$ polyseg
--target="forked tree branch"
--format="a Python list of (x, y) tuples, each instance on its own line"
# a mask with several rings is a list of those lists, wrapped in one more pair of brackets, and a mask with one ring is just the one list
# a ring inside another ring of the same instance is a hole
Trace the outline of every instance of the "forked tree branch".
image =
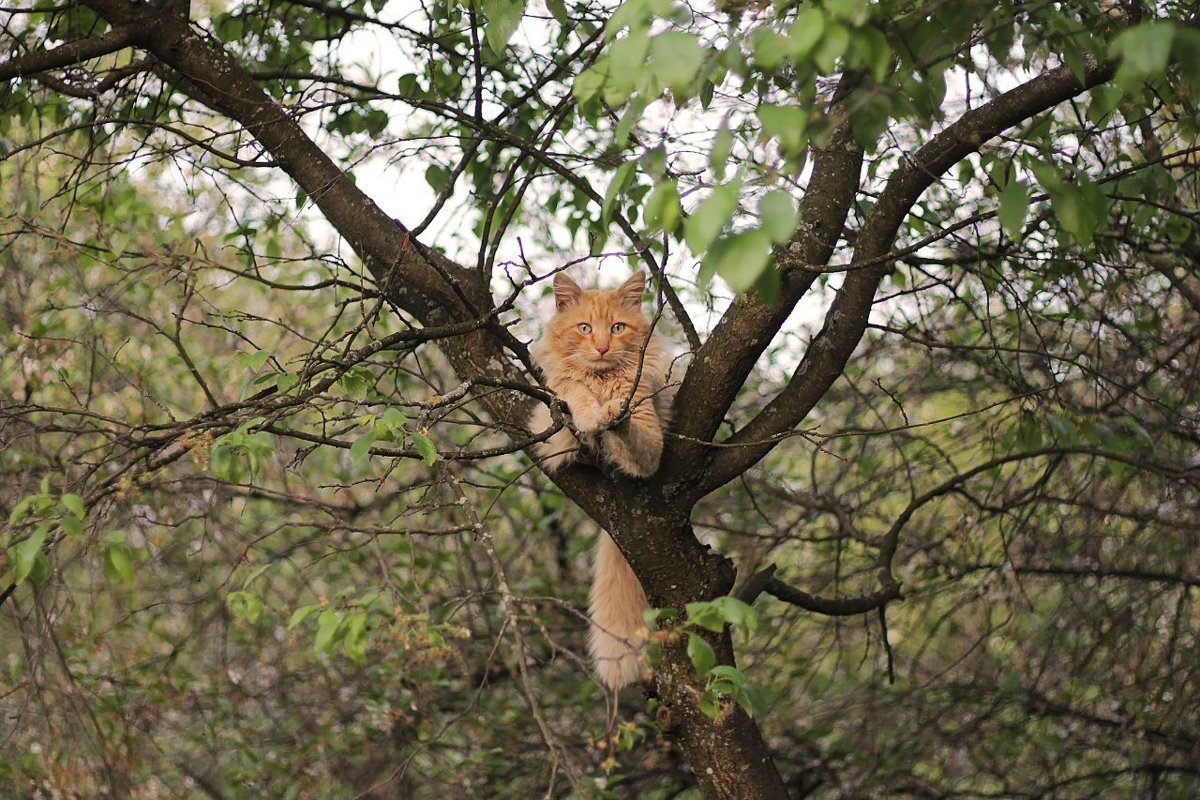
[(776, 260), (782, 274), (780, 299), (770, 305), (754, 292), (737, 297), (695, 356), (678, 395), (674, 428), (680, 436), (669, 446), (660, 479), (668, 485), (668, 494), (674, 493), (669, 484), (687, 485), (694, 481), (712, 450), (703, 444), (711, 440), (741, 387), (771, 340), (818, 277), (818, 272), (804, 270), (797, 265), (826, 263), (831, 258), (858, 188), (864, 152), (852, 135), (849, 117), (840, 106), (860, 80), (853, 72), (843, 76), (829, 108), (830, 114), (841, 114), (828, 147), (815, 152), (812, 177), (800, 205), (800, 223), (791, 240), (781, 248)]
[[(428, 325), (441, 325), (488, 315), (494, 310), (490, 291), (478, 275), (413, 242), (410, 232), (387, 216), (306, 136), (298, 124), (223, 47), (178, 18), (123, 0), (85, 0), (87, 5), (115, 24), (133, 26), (137, 43), (201, 89), (214, 109), (241, 124), (310, 196), (331, 224), (347, 239), (375, 277), (383, 294)], [(555, 480), (567, 495), (610, 530), (652, 598), (667, 599), (677, 605), (726, 593), (734, 581), (728, 560), (708, 554), (685, 522), (691, 507), (680, 503), (668, 509), (644, 486), (601, 479), (579, 468), (564, 470)], [(681, 648), (666, 648), (658, 689), (666, 705), (678, 718), (680, 743), (706, 794), (715, 797), (784, 798), (787, 792), (756, 722), (737, 706), (714, 720), (701, 710), (690, 661)], [(523, 377), (523, 371), (506, 357), (504, 331), (494, 323), (483, 330), (445, 341), (441, 345), (462, 380), (485, 376), (501, 379)], [(500, 424), (523, 425), (531, 400), (514, 392), (482, 395), (480, 401)], [(731, 648), (721, 648), (722, 661), (733, 664)]]
[[(1051, 70), (967, 112), (914, 153), (891, 178), (867, 218), (855, 248), (854, 262), (863, 262), (883, 256), (891, 250), (902, 222), (921, 195), (948, 169), (1000, 133), (1112, 78), (1116, 64), (1087, 58), (1081, 81), (1067, 65)], [(798, 426), (838, 378), (865, 331), (879, 283), (892, 267), (888, 260), (876, 266), (850, 273), (826, 315), (824, 327), (814, 340), (788, 384), (761, 412), (728, 441), (748, 446), (723, 448), (714, 455), (711, 469), (695, 491), (707, 493), (738, 476), (769, 452), (778, 440), (773, 438)]]

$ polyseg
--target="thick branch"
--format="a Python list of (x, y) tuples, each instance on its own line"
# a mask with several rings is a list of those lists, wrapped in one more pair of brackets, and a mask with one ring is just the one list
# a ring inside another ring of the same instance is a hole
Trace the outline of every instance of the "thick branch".
[(100, 36), (81, 39), (70, 42), (54, 49), (33, 51), (21, 57), (14, 57), (0, 64), (0, 80), (8, 80), (35, 75), (48, 70), (66, 67), (116, 52), (132, 44), (134, 37), (132, 29), (118, 26)]
[(365, 262), (382, 287), (427, 324), (443, 324), (464, 317), (465, 297), (483, 307), (486, 301), (465, 270), (427, 252), (409, 239), (405, 230), (356, 187), (346, 174), (305, 134), (296, 121), (224, 49), (189, 26), (185, 20), (142, 3), (131, 4), (122, 0), (88, 0), (87, 5), (112, 23), (132, 31), (132, 42), (150, 52), (205, 92), (201, 101), (243, 125), (307, 194)]
[(888, 583), (869, 595), (847, 598), (823, 598), (815, 596), (794, 587), (778, 579), (772, 578), (767, 583), (764, 591), (782, 601), (806, 610), (828, 616), (851, 616), (877, 609), (891, 601), (900, 597), (900, 585), (894, 582)]
[[(891, 178), (867, 219), (859, 238), (853, 260), (861, 263), (884, 255), (892, 248), (902, 222), (916, 201), (945, 171), (999, 133), (1045, 111), (1111, 78), (1115, 64), (1087, 61), (1082, 83), (1066, 65), (1045, 73), (964, 114), (915, 153)], [(769, 452), (776, 442), (767, 440), (798, 425), (837, 379), (865, 331), (878, 284), (891, 268), (890, 261), (849, 274), (827, 315), (825, 323), (786, 388), (749, 423), (729, 440), (731, 444), (748, 443), (746, 447), (724, 448), (714, 456), (712, 469), (697, 491), (708, 492), (739, 475)]]
[(811, 595), (775, 577), (776, 566), (772, 564), (750, 577), (736, 595), (742, 602), (751, 603), (762, 593), (769, 594), (784, 602), (802, 609), (827, 616), (851, 616), (878, 609), (901, 596), (901, 586), (885, 571), (881, 587), (870, 594), (846, 598), (830, 598)]
[[(832, 255), (859, 184), (863, 150), (852, 137), (848, 116), (839, 122), (828, 148), (815, 152), (812, 177), (800, 207), (801, 222), (791, 241), (776, 256), (783, 277), (779, 303), (769, 305), (753, 292), (738, 297), (695, 356), (678, 395), (674, 428), (680, 437), (668, 449), (661, 474), (663, 482), (685, 484), (695, 478), (699, 459), (709, 453), (703, 442), (711, 440), (734, 398), (768, 344), (819, 275), (801, 268), (804, 264), (825, 264)], [(852, 75), (846, 75), (834, 98), (834, 106), (848, 95), (858, 80)]]

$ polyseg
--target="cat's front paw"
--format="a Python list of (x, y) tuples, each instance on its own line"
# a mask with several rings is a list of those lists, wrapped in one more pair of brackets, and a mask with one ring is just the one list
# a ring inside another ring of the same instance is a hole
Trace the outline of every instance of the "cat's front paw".
[(572, 422), (575, 428), (582, 433), (593, 433), (602, 429), (612, 417), (606, 416), (605, 407), (597, 405), (586, 405), (577, 408), (573, 406), (571, 410)]
[(614, 422), (622, 417), (625, 411), (624, 398), (615, 398), (588, 410), (591, 412), (585, 416), (585, 422), (580, 422), (577, 415), (575, 425), (578, 430), (585, 433), (592, 433), (612, 428)]
[(603, 418), (605, 427), (609, 426), (615, 421), (622, 417), (626, 413), (625, 404), (625, 398), (615, 398), (606, 402), (601, 408)]

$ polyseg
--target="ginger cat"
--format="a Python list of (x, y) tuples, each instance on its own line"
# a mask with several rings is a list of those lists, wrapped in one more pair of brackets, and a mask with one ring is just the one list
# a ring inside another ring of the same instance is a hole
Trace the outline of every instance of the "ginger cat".
[[(547, 385), (568, 407), (567, 418), (583, 440), (583, 445), (604, 465), (633, 477), (648, 477), (658, 468), (672, 400), (667, 384), (670, 362), (667, 351), (641, 310), (646, 277), (639, 271), (613, 291), (586, 291), (562, 272), (553, 281), (557, 309), (542, 339), (531, 349)], [(643, 589), (623, 555), (606, 532), (601, 534), (595, 557), (589, 611), (592, 623), (589, 647), (599, 678), (614, 691), (639, 679), (646, 632), (644, 618), (647, 602)], [(534, 448), (535, 456), (549, 474), (577, 461), (585, 453), (579, 438), (566, 426)], [(528, 423), (534, 433), (545, 431), (553, 422), (548, 406), (538, 405)], [(616, 425), (612, 424), (627, 407), (629, 416)]]

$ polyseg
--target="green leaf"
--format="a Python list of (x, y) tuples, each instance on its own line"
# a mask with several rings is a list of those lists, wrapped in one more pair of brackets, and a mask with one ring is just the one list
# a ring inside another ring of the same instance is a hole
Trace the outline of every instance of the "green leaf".
[(242, 584), (242, 588), (245, 589), (259, 577), (272, 567), (274, 562), (268, 562), (268, 563), (261, 565), (252, 571), (245, 579)]
[(231, 614), (235, 617), (252, 623), (256, 621), (261, 614), (263, 607), (261, 600), (252, 593), (244, 591), (236, 591), (227, 593), (226, 604)]
[(604, 32), (606, 40), (610, 41), (623, 29), (637, 30), (644, 29), (651, 18), (656, 14), (665, 12), (664, 4), (655, 0), (626, 0), (613, 11), (606, 24)]
[(1064, 182), (1057, 170), (1054, 166), (1046, 163), (1036, 161), (1028, 165), (1038, 182), (1048, 193), (1060, 190), (1064, 186)]
[(413, 431), (411, 435), (415, 446), (418, 451), (427, 465), (432, 466), (437, 462), (438, 456), (436, 445), (428, 436), (421, 432)]
[(1092, 243), (1095, 234), (1107, 219), (1107, 199), (1099, 188), (1089, 183), (1069, 184), (1064, 190), (1051, 195), (1051, 202), (1056, 215), (1063, 226), (1082, 245), (1087, 246)]
[(352, 367), (339, 378), (338, 382), (345, 392), (353, 399), (360, 401), (364, 400), (368, 393), (374, 377), (368, 369), (361, 367)]
[(704, 288), (712, 281), (716, 274), (716, 268), (722, 257), (723, 252), (730, 246), (729, 238), (722, 236), (712, 243), (702, 257), (699, 271), (697, 275), (697, 285)]
[(107, 545), (104, 549), (104, 570), (106, 578), (112, 583), (133, 583), (135, 576), (131, 556), (131, 550), (126, 544), (115, 542)]
[(1059, 175), (1053, 166), (1038, 162), (1029, 165), (1035, 176), (1049, 195), (1052, 208), (1063, 229), (1070, 234), (1083, 246), (1090, 246), (1096, 232), (1107, 220), (1108, 208), (1108, 199), (1098, 187), (1091, 183), (1075, 181), (1069, 183)]
[(389, 407), (375, 423), (374, 431), (377, 438), (383, 438), (395, 441), (402, 441), (405, 434), (406, 416), (401, 410), (395, 407)]
[(665, 176), (667, 167), (667, 153), (664, 145), (660, 144), (645, 151), (637, 162), (641, 167), (642, 172), (650, 177), (655, 181), (659, 181)]
[(838, 59), (846, 53), (850, 43), (850, 32), (846, 27), (836, 22), (829, 24), (813, 55), (813, 60), (823, 73), (832, 73), (836, 68)]
[(648, 32), (644, 30), (637, 30), (613, 42), (609, 49), (609, 60), (608, 79), (605, 85), (605, 100), (615, 106), (623, 102), (638, 85), (645, 72), (651, 41)]
[(49, 532), (50, 523), (41, 523), (27, 539), (8, 549), (14, 577), (14, 583), (21, 585), (31, 573), (35, 565), (36, 559)]
[(314, 649), (318, 652), (328, 652), (332, 645), (335, 635), (342, 620), (343, 615), (330, 609), (324, 609), (318, 617), (318, 630), (314, 642)]
[(650, 49), (650, 67), (653, 72), (678, 98), (687, 94), (709, 52), (700, 43), (699, 37), (693, 34), (676, 31), (669, 31), (653, 38)]
[(646, 103), (640, 99), (636, 99), (627, 106), (620, 119), (614, 133), (614, 142), (618, 147), (622, 147), (628, 142), (630, 134), (637, 123), (641, 121), (645, 111)]
[(65, 515), (60, 519), (62, 530), (68, 535), (74, 537), (80, 536), (83, 532), (83, 526), (80, 518), (70, 515)]
[(718, 607), (711, 602), (694, 602), (686, 605), (685, 609), (687, 622), (714, 632), (720, 632), (724, 629), (725, 623), (724, 615)]
[(702, 678), (706, 677), (716, 663), (716, 655), (711, 645), (697, 634), (690, 632), (687, 647), (688, 655), (698, 676)]
[(753, 632), (757, 627), (757, 613), (751, 606), (735, 597), (729, 596), (722, 596), (713, 601), (714, 605), (720, 610), (725, 621), (731, 625)]
[(740, 670), (735, 667), (727, 665), (720, 665), (712, 668), (710, 674), (713, 679), (718, 682), (732, 688), (741, 688), (746, 682), (746, 677)]
[(644, 207), (643, 216), (647, 227), (652, 230), (664, 230), (670, 232), (675, 230), (681, 217), (680, 197), (674, 180), (667, 179), (658, 183), (648, 198)]
[(886, 79), (892, 65), (892, 50), (887, 38), (882, 31), (873, 27), (867, 27), (854, 32), (852, 39), (852, 50), (859, 62), (869, 68), (873, 79), (878, 83), (883, 83)]
[(767, 694), (752, 683), (748, 683), (742, 687), (741, 696), (745, 703), (740, 702), (748, 715), (752, 717), (760, 715), (766, 711), (769, 705), (770, 700)]
[(1090, 93), (1090, 101), (1087, 112), (1087, 119), (1094, 124), (1100, 124), (1115, 110), (1124, 95), (1123, 89), (1110, 84), (1103, 84), (1092, 89)]
[(789, 193), (783, 190), (773, 190), (765, 195), (760, 202), (759, 213), (762, 226), (774, 243), (781, 244), (787, 241), (795, 230), (798, 223), (798, 213), (794, 202)]
[(731, 235), (726, 240), (726, 245), (716, 253), (716, 259), (712, 267), (716, 274), (723, 278), (735, 292), (742, 293), (748, 291), (753, 287), (769, 264), (771, 259), (771, 237), (764, 229), (758, 228)]
[(367, 608), (379, 601), (381, 596), (379, 592), (370, 592), (356, 599), (353, 603), (353, 605), (358, 607)]
[(857, 142), (869, 151), (875, 150), (880, 144), (880, 136), (889, 126), (894, 110), (893, 102), (889, 94), (874, 87), (866, 90), (854, 92), (851, 102), (851, 119), (852, 131)]
[(60, 501), (63, 507), (69, 511), (73, 516), (80, 520), (84, 519), (86, 515), (85, 505), (82, 498), (75, 494), (64, 494)]
[(291, 616), (287, 624), (288, 631), (293, 629), (314, 613), (320, 610), (321, 606), (317, 604), (311, 604), (296, 609)]
[(42, 499), (42, 495), (31, 494), (24, 497), (16, 504), (10, 513), (9, 524), (13, 524), (23, 518), (26, 514), (38, 501)]
[(425, 178), (427, 183), (437, 194), (443, 192), (449, 184), (451, 173), (443, 167), (437, 164), (432, 164), (426, 169)]
[(619, 167), (610, 183), (603, 201), (601, 211), (601, 225), (606, 226), (611, 216), (611, 212), (617, 198), (632, 179), (635, 164), (632, 160), (624, 163)]
[(590, 67), (579, 74), (572, 83), (572, 93), (582, 106), (600, 95), (608, 78), (608, 71), (610, 67), (610, 60), (606, 56), (600, 58)]
[(1169, 22), (1155, 21), (1141, 24), (1123, 32), (1114, 38), (1110, 46), (1110, 56), (1120, 58), (1121, 62), (1115, 79), (1118, 84), (1126, 88), (1132, 88), (1143, 81), (1160, 76), (1165, 70), (1170, 56), (1172, 43), (1175, 36), (1175, 25)]
[(28, 575), (28, 579), (31, 583), (40, 584), (44, 582), (49, 576), (49, 560), (47, 554), (43, 551), (39, 550), (34, 557), (33, 563)]
[(233, 483), (240, 482), (241, 472), (239, 462), (235, 453), (219, 439), (211, 449), (209, 466), (210, 470), (214, 475), (222, 480)]
[(755, 60), (759, 66), (766, 70), (774, 70), (779, 64), (792, 57), (795, 50), (795, 43), (790, 37), (777, 33), (766, 28), (761, 28), (756, 31), (752, 41), (752, 47)]
[(247, 368), (256, 373), (270, 358), (272, 354), (268, 351), (260, 350), (253, 353), (248, 353), (240, 354), (235, 360), (235, 365), (239, 368)]
[(844, 20), (854, 26), (862, 26), (869, 18), (869, 5), (868, 0), (824, 0), (823, 6), (836, 18)]
[[(1054, 434), (1058, 443), (1066, 445), (1073, 445), (1079, 443), (1079, 432), (1075, 424), (1070, 420), (1053, 414), (1047, 415), (1047, 423)], [(1037, 445), (1040, 446), (1040, 437)]]
[(721, 709), (720, 701), (715, 693), (710, 690), (705, 692), (700, 698), (698, 702), (699, 709), (707, 716), (711, 719), (715, 719), (720, 715)]
[(756, 113), (762, 125), (763, 134), (778, 140), (781, 152), (786, 156), (796, 156), (802, 151), (806, 143), (807, 113), (798, 106), (790, 105), (784, 106), (772, 104), (763, 104), (757, 109)]
[(1200, 31), (1190, 28), (1179, 28), (1176, 32), (1173, 49), (1180, 75), (1185, 84), (1193, 87), (1200, 84)]
[(115, 229), (109, 235), (109, 249), (115, 256), (119, 257), (123, 255), (128, 247), (132, 238), (129, 233), (121, 229)]
[(354, 442), (350, 448), (350, 453), (351, 459), (357, 462), (363, 460), (368, 454), (375, 440), (375, 435), (373, 431), (369, 431)]
[(483, 0), (483, 10), (487, 18), (487, 23), (485, 31), (485, 40), (493, 52), (498, 55), (502, 55), (507, 44), (515, 32), (521, 21), (525, 8), (524, 0)]
[(365, 633), (368, 617), (365, 612), (356, 612), (349, 615), (346, 619), (346, 631), (342, 643), (344, 654), (351, 659), (361, 663), (366, 661), (366, 652), (367, 638)]
[(1135, 418), (1126, 416), (1118, 419), (1118, 423), (1135, 439), (1139, 445), (1146, 447), (1153, 447), (1154, 441), (1150, 434)]
[(999, 199), (998, 218), (1001, 225), (1010, 238), (1018, 239), (1022, 232), (1030, 201), (1030, 192), (1027, 186), (1016, 180), (1012, 180), (1005, 187), (1001, 193)]
[(296, 385), (299, 381), (299, 376), (293, 373), (287, 372), (275, 374), (275, 383), (277, 390), (281, 393), (286, 393)]
[(795, 20), (789, 29), (788, 35), (792, 42), (792, 59), (798, 61), (807, 58), (822, 38), (826, 24), (824, 15), (819, 8), (810, 7), (798, 13)]
[(740, 183), (736, 181), (714, 188), (708, 197), (690, 215), (685, 224), (685, 240), (692, 253), (696, 255), (703, 255), (709, 246), (730, 220), (736, 208)]
[(1031, 412), (1023, 411), (1020, 415), (1016, 429), (1016, 443), (1024, 451), (1036, 450), (1042, 446), (1042, 428), (1036, 416)]

